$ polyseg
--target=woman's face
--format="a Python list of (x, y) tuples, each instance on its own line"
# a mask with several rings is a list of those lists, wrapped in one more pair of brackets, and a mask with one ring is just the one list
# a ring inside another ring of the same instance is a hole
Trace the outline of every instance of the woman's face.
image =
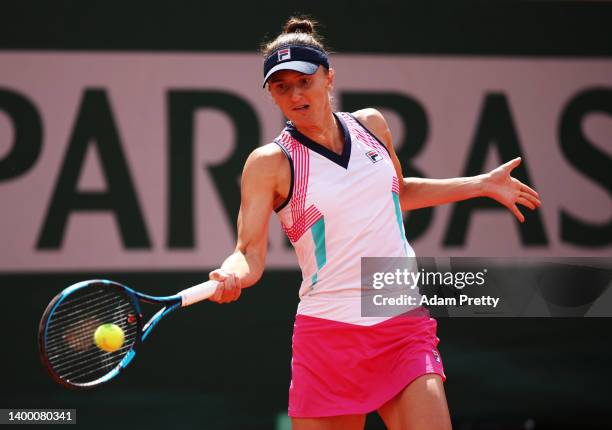
[(322, 123), (331, 110), (329, 95), (333, 81), (333, 68), (326, 72), (324, 67), (320, 66), (314, 74), (310, 75), (290, 70), (284, 70), (277, 72), (270, 77), (268, 88), (272, 97), (285, 116), (297, 126), (310, 126)]

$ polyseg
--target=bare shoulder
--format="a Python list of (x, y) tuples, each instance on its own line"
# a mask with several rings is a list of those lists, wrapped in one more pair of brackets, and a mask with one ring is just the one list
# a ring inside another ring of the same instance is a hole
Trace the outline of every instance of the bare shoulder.
[(259, 147), (252, 151), (245, 164), (245, 170), (255, 170), (263, 174), (268, 174), (279, 170), (287, 162), (286, 157), (278, 145), (274, 143), (269, 143), (260, 147)]
[(381, 112), (373, 108), (366, 108), (354, 112), (353, 115), (365, 126), (380, 140), (388, 147), (391, 145), (391, 134), (387, 122)]
[(283, 196), (287, 196), (291, 175), (291, 169), (287, 158), (278, 145), (274, 143), (270, 143), (254, 149), (249, 156), (245, 164), (242, 176), (241, 183), (242, 191), (248, 193), (257, 190), (269, 190), (273, 191), (275, 195)]

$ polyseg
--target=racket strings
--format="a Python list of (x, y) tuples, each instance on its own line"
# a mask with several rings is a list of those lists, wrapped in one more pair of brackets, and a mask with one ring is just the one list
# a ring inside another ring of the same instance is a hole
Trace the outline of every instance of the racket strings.
[[(85, 358), (85, 354), (79, 357), (70, 356), (63, 360), (58, 360), (54, 368), (55, 371), (59, 372), (69, 366), (73, 364), (78, 360), (82, 360)], [(109, 354), (125, 352), (125, 348), (126, 349), (132, 348), (128, 341), (126, 344), (116, 351), (112, 353), (105, 353)], [(93, 349), (85, 353), (89, 356), (91, 356), (97, 352)]]
[(122, 356), (132, 347), (128, 345), (125, 345), (118, 350), (113, 352), (105, 352), (100, 356), (98, 357), (98, 361), (94, 360), (87, 360), (83, 357), (77, 358), (83, 362), (78, 367), (74, 366), (74, 362), (56, 367), (55, 370), (63, 375), (68, 381), (78, 380), (78, 376), (88, 373), (83, 371), (99, 372), (104, 367), (104, 373), (106, 373), (114, 368), (117, 363), (115, 362), (114, 357), (118, 355)]
[[(77, 384), (83, 384), (97, 380), (116, 368), (126, 354), (132, 347), (138, 336), (138, 324), (134, 323), (136, 311), (128, 295), (121, 290), (99, 283), (76, 291), (59, 304), (50, 317), (46, 327), (45, 348), (50, 366), (60, 378)], [(110, 353), (95, 346), (94, 334), (99, 326), (108, 323), (116, 324), (124, 331), (124, 344), (117, 350)]]
[[(131, 309), (131, 304), (120, 304), (117, 300), (117, 308), (103, 310), (113, 304), (109, 304), (103, 307), (99, 307), (86, 314), (76, 316), (69, 321), (65, 323), (62, 331), (47, 337), (47, 350), (51, 350), (56, 344), (60, 344), (69, 337), (78, 337), (78, 333), (84, 334), (88, 334), (90, 326), (95, 325), (94, 331), (100, 324), (100, 321), (112, 318), (115, 313)], [(52, 327), (50, 324), (48, 332), (55, 331), (55, 323)], [(120, 326), (121, 324), (116, 324)]]
[[(62, 357), (61, 351), (65, 350), (65, 342), (69, 343), (73, 347), (76, 345), (86, 345), (88, 350), (93, 348), (95, 344), (92, 333), (105, 321), (112, 321), (112, 316), (107, 314), (96, 317), (96, 323), (92, 324), (88, 323), (79, 329), (77, 333), (67, 331), (59, 339), (52, 343), (48, 343), (46, 349), (48, 356), (58, 360), (58, 365)], [(124, 344), (131, 346), (137, 334), (136, 330), (131, 330), (130, 325), (125, 321), (115, 321), (114, 324), (118, 325), (123, 331), (125, 335)]]
[[(57, 359), (61, 359), (61, 357), (68, 355), (74, 351), (72, 350), (80, 350), (84, 352), (92, 348), (96, 344), (93, 340), (93, 334), (101, 324), (87, 326), (87, 329), (77, 335), (69, 334), (64, 336), (59, 340), (54, 343), (52, 347), (47, 346), (47, 354), (50, 358)], [(132, 338), (129, 336), (125, 336), (124, 343), (125, 343)], [(125, 332), (126, 327), (119, 324), (116, 324)], [(64, 343), (70, 344), (71, 349), (67, 350)], [(108, 321), (108, 318), (104, 318), (99, 321)]]
[(120, 301), (120, 298), (111, 298), (102, 296), (104, 297), (97, 297), (84, 302), (80, 302), (66, 305), (70, 307), (67, 309), (63, 309), (59, 315), (54, 314), (53, 324), (59, 324), (67, 320), (76, 318), (88, 312), (94, 312), (99, 307), (104, 307), (108, 308), (109, 300)]
[[(67, 376), (67, 380), (71, 381), (96, 380), (108, 373), (115, 367), (111, 361), (105, 369), (95, 368), (85, 372), (81, 372), (76, 374)], [(97, 376), (100, 374), (101, 370), (104, 370), (101, 376)], [(87, 376), (89, 378), (84, 378)]]
[[(81, 322), (76, 322), (64, 330), (63, 334), (59, 337), (47, 343), (47, 352), (50, 356), (65, 348), (66, 343), (74, 350), (84, 350), (88, 349), (94, 345), (93, 340), (93, 334), (98, 327), (104, 323), (112, 320), (113, 316), (109, 314), (105, 314), (87, 319)], [(116, 324), (121, 327), (125, 334), (124, 327), (120, 324)]]
[(73, 311), (78, 303), (97, 297), (106, 297), (101, 289), (95, 289), (94, 291), (90, 291), (83, 293), (77, 297), (70, 297), (66, 298), (62, 304), (61, 308), (56, 309), (54, 313), (54, 319), (56, 319), (63, 314), (67, 312)]

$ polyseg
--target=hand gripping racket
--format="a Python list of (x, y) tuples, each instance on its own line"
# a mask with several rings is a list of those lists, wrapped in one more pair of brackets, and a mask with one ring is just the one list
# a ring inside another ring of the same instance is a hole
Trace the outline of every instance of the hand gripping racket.
[[(164, 316), (180, 307), (185, 307), (208, 298), (215, 293), (218, 282), (208, 281), (184, 290), (172, 296), (156, 297), (138, 292), (118, 283), (107, 280), (87, 280), (68, 287), (54, 297), (47, 307), (40, 321), (38, 339), (40, 356), (44, 366), (55, 381), (67, 387), (81, 389), (94, 387), (110, 380), (119, 374), (133, 359), (137, 349), (150, 333), (153, 328)], [(95, 345), (94, 334), (102, 324), (114, 324), (123, 330), (124, 339), (121, 348), (108, 352)], [(144, 325), (141, 309), (142, 302), (164, 305)]]

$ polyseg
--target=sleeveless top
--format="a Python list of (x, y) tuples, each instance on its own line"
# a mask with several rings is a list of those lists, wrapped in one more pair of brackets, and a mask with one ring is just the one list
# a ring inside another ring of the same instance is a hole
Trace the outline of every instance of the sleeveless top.
[(361, 317), (361, 257), (415, 257), (414, 251), (406, 240), (399, 198), (399, 182), (387, 148), (351, 114), (341, 112), (334, 115), (342, 130), (344, 137), (343, 153), (339, 155), (301, 134), (290, 122), (275, 140), (289, 160), (291, 167), (291, 184), (288, 199), (276, 210), (282, 227), (295, 249), (303, 278), (299, 291), (300, 302), (296, 313), (352, 324), (371, 325), (385, 320), (391, 317)]

